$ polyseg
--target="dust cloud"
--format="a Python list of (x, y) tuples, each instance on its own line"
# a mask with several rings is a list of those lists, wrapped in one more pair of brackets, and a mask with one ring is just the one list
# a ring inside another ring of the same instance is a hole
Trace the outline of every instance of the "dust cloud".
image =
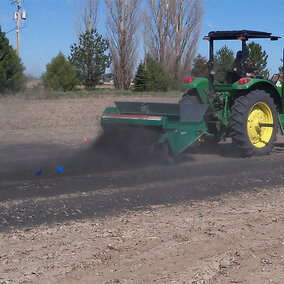
[[(106, 128), (98, 137), (95, 141), (87, 143), (80, 148), (75, 149), (64, 145), (56, 144), (29, 144), (7, 145), (0, 150), (0, 182), (7, 181), (32, 180), (36, 179), (83, 175), (95, 173), (124, 170), (142, 167), (159, 163), (156, 153), (157, 141), (160, 134), (158, 131), (141, 127), (120, 127)], [(61, 166), (63, 170), (61, 173), (56, 169)]]

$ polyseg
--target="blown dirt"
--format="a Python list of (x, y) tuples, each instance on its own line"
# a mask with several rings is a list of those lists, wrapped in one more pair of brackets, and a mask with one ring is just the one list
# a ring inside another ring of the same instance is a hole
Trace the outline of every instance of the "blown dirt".
[[(177, 165), (165, 166), (146, 160), (135, 161), (125, 159), (95, 147), (93, 142), (100, 134), (99, 118), (105, 106), (112, 105), (117, 98), (109, 96), (92, 98), (47, 100), (0, 99), (0, 282), (5, 283), (201, 283), (283, 283), (284, 275), (284, 171), (284, 148), (280, 138), (270, 156), (247, 159), (238, 158), (228, 142), (215, 148), (194, 154), (187, 154)], [(176, 102), (179, 98), (148, 98), (135, 97), (130, 100), (160, 101)], [(56, 171), (57, 165), (62, 165), (65, 170), (61, 174)], [(118, 100), (129, 100), (126, 96)], [(42, 175), (35, 175), (41, 169)], [(87, 144), (83, 138), (88, 137)]]

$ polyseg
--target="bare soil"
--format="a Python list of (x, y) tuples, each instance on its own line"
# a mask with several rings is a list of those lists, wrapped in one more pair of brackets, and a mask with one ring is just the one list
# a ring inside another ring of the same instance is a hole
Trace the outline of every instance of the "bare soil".
[[(284, 275), (284, 161), (283, 139), (279, 141), (270, 156), (247, 159), (234, 157), (231, 145), (221, 144), (213, 151), (188, 155), (182, 163), (170, 167), (130, 164), (126, 161), (113, 159), (106, 153), (93, 154), (90, 150), (92, 143), (100, 133), (99, 118), (104, 108), (113, 104), (114, 100), (177, 102), (178, 98), (155, 97), (106, 97), (48, 100), (25, 100), (17, 98), (0, 98), (0, 283), (192, 283), (283, 283)], [(50, 170), (56, 165), (58, 153), (65, 153), (62, 162), (67, 171), (62, 176)], [(48, 175), (44, 173), (40, 177), (33, 175), (40, 164), (45, 164)]]

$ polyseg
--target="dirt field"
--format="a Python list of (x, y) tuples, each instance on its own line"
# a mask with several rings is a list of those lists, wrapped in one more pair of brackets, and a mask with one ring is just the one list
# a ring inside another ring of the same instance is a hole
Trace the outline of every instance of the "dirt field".
[[(279, 141), (270, 156), (247, 159), (235, 157), (230, 145), (224, 144), (209, 152), (187, 155), (182, 163), (168, 167), (147, 163), (138, 165), (111, 157), (106, 153), (94, 152), (91, 145), (100, 131), (99, 118), (105, 106), (112, 105), (114, 100), (130, 100), (129, 97), (107, 97), (49, 100), (22, 100), (18, 98), (0, 98), (0, 283), (185, 283), (284, 283), (284, 154), (283, 139)], [(176, 102), (178, 98), (146, 97), (131, 97), (131, 101), (161, 101)], [(54, 170), (59, 162), (64, 166), (64, 172), (61, 176)], [(42, 175), (34, 176), (38, 170), (42, 170)]]

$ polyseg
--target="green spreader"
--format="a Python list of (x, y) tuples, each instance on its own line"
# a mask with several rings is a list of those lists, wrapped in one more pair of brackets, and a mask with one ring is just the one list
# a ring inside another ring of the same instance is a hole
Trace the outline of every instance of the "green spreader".
[[(182, 152), (199, 138), (206, 133), (206, 124), (204, 120), (204, 116), (209, 106), (208, 104), (178, 104), (162, 103), (140, 102), (115, 102), (116, 107), (107, 107), (104, 112), (101, 118), (101, 123), (103, 128), (106, 128), (110, 126), (115, 127), (119, 125), (141, 126), (154, 129), (161, 134), (156, 142), (161, 144), (166, 143), (170, 146), (170, 149), (174, 156), (178, 155)], [(133, 130), (133, 128), (129, 128), (129, 132)]]

